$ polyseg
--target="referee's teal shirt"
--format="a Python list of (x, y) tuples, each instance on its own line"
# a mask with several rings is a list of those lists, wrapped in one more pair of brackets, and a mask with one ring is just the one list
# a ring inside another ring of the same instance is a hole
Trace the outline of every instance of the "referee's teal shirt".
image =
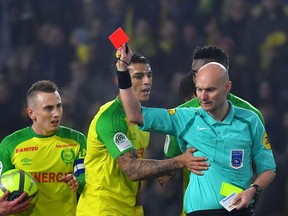
[(276, 165), (267, 135), (265, 129), (258, 116), (251, 111), (236, 107), (229, 102), (230, 110), (226, 118), (221, 122), (217, 121), (201, 108), (179, 108), (168, 110), (160, 108), (142, 108), (142, 112), (144, 117), (144, 124), (140, 129), (149, 131), (168, 134), (176, 136), (182, 152), (186, 151), (188, 147), (195, 147), (198, 151), (194, 153), (194, 156), (203, 156), (207, 157), (210, 164), (209, 170), (205, 171), (203, 176), (199, 176), (191, 173), (188, 187), (185, 193), (184, 202), (184, 211), (188, 213), (199, 210), (218, 209), (224, 208), (218, 202), (224, 198), (220, 193), (222, 182), (225, 182), (241, 188), (244, 190), (248, 188), (252, 182), (253, 173), (252, 168), (252, 160), (255, 161), (257, 175), (267, 170), (276, 170)]

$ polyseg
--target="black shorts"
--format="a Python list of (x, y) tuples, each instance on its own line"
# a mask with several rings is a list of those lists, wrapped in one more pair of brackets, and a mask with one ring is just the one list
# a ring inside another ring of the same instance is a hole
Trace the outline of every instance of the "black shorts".
[(251, 206), (247, 208), (239, 210), (233, 209), (233, 210), (229, 212), (225, 209), (210, 210), (206, 210), (196, 211), (189, 213), (186, 214), (186, 216), (255, 216), (255, 213)]

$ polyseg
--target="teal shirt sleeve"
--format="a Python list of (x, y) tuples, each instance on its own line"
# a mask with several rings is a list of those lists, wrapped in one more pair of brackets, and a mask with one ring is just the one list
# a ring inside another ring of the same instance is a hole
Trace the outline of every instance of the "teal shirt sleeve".
[(256, 166), (256, 170), (257, 174), (259, 174), (267, 170), (272, 170), (276, 171), (276, 165), (272, 150), (270, 144), (268, 135), (262, 123), (257, 119), (259, 121), (255, 121), (255, 124), (253, 128), (255, 137), (254, 142), (252, 148), (252, 156)]
[[(188, 125), (189, 129), (189, 122), (195, 118), (196, 112), (194, 108), (181, 108), (171, 109), (167, 110), (162, 108), (142, 108), (144, 122), (143, 126), (139, 129), (152, 132), (163, 133), (178, 137), (181, 137), (181, 134), (185, 134)], [(186, 152), (186, 143), (182, 143), (179, 146), (181, 152)], [(177, 138), (178, 143), (181, 138)]]
[[(169, 135), (167, 135), (166, 138), (164, 148), (164, 155), (169, 158), (177, 156), (181, 154), (182, 154), (181, 149), (180, 149), (177, 137)], [(194, 98), (178, 106), (179, 107), (192, 107), (196, 108), (201, 106), (200, 105), (199, 101), (197, 97)]]
[(142, 108), (142, 112), (144, 120), (144, 125), (139, 127), (141, 130), (153, 132), (162, 133), (167, 133), (170, 135), (176, 135), (175, 131), (174, 130), (174, 126), (171, 118), (171, 114), (169, 114), (169, 110), (167, 110), (163, 108)]

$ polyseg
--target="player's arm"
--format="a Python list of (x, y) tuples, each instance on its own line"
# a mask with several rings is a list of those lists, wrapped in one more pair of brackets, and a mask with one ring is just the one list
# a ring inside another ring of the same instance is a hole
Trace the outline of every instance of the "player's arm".
[(258, 174), (252, 184), (257, 185), (257, 187), (253, 186), (243, 191), (237, 196), (235, 198), (234, 203), (238, 203), (237, 208), (238, 209), (244, 208), (248, 206), (253, 198), (257, 195), (259, 191), (266, 189), (271, 183), (274, 179), (276, 175), (276, 165), (271, 148), (268, 136), (263, 125), (258, 118), (255, 117), (256, 121), (251, 121), (253, 130), (253, 137), (254, 143), (252, 146), (252, 156), (255, 163), (256, 170)]
[(143, 118), (141, 110), (141, 106), (136, 96), (135, 96), (128, 68), (129, 63), (131, 59), (132, 54), (133, 54), (130, 48), (128, 46), (128, 50), (127, 54), (125, 50), (126, 48), (124, 43), (118, 50), (117, 52), (120, 52), (120, 60), (116, 63), (118, 79), (119, 93), (125, 112), (130, 122), (133, 123), (140, 125), (143, 125)]
[(25, 211), (29, 209), (30, 208), (32, 204), (30, 203), (33, 198), (30, 198), (23, 202), (23, 201), (27, 195), (27, 193), (22, 193), (19, 197), (12, 201), (7, 201), (7, 198), (9, 194), (9, 191), (6, 191), (0, 198), (0, 215), (3, 216), (20, 213)]
[(186, 152), (178, 156), (168, 159), (163, 160), (145, 159), (139, 159), (136, 150), (131, 150), (118, 157), (117, 157), (116, 161), (121, 168), (128, 177), (133, 181), (149, 179), (158, 177), (179, 169), (186, 167), (190, 170), (193, 170), (195, 163), (194, 158), (192, 155), (193, 149), (187, 149)]

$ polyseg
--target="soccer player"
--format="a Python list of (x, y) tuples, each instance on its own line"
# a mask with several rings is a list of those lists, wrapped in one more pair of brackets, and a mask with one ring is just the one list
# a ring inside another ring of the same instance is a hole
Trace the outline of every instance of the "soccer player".
[(178, 96), (180, 100), (181, 101), (185, 103), (185, 102), (189, 101), (194, 98), (196, 97), (195, 92), (195, 87), (193, 83), (194, 72), (190, 72), (186, 74), (185, 74), (181, 80), (180, 81), (178, 91)]
[(34, 83), (27, 93), (27, 113), (32, 121), (32, 125), (14, 132), (3, 139), (0, 146), (0, 152), (1, 174), (13, 168), (22, 169), (31, 173), (38, 182), (38, 197), (34, 205), (27, 211), (20, 215), (39, 216), (61, 216), (65, 215), (70, 216), (75, 216), (76, 212), (77, 197), (76, 191), (80, 193), (85, 183), (83, 159), (85, 155), (86, 145), (86, 136), (75, 130), (60, 125), (63, 112), (61, 98), (56, 84), (47, 80), (42, 80)]
[[(77, 209), (77, 216), (111, 215), (144, 216), (143, 208), (140, 201), (141, 196), (140, 191), (140, 180), (156, 177), (181, 168), (189, 164), (189, 158), (193, 163), (192, 149), (183, 154), (171, 159), (163, 160), (157, 160), (143, 159), (144, 154), (149, 142), (150, 133), (139, 130), (137, 125), (133, 124), (128, 121), (122, 106), (122, 98), (117, 96), (114, 100), (108, 102), (101, 107), (90, 124), (87, 140), (87, 150), (84, 162), (86, 170), (86, 184), (80, 197)], [(128, 76), (132, 78), (132, 85), (138, 100), (142, 103), (148, 101), (152, 85), (153, 72), (147, 59), (142, 54), (131, 54), (131, 61), (121, 63), (129, 65), (129, 71)], [(200, 166), (202, 164), (197, 161), (195, 164)]]
[[(129, 82), (130, 78), (127, 74), (129, 74), (126, 66), (120, 62), (118, 69), (119, 92), (125, 112), (130, 122), (136, 123), (143, 131), (152, 131), (162, 133), (167, 133), (178, 137), (178, 141), (181, 151), (193, 146), (197, 149), (196, 156), (207, 156), (210, 166), (203, 176), (196, 175), (190, 172), (189, 182), (184, 199), (184, 208), (187, 215), (251, 215), (255, 215), (251, 204), (256, 196), (272, 182), (275, 176), (276, 165), (268, 138), (263, 124), (259, 118), (254, 112), (234, 106), (227, 98), (232, 86), (227, 69), (222, 65), (216, 62), (211, 62), (206, 64), (199, 69), (195, 78), (196, 88), (196, 94), (201, 106), (200, 108), (179, 108), (167, 110), (163, 108), (145, 108), (140, 105)], [(231, 203), (235, 209), (229, 212), (218, 202), (234, 192), (236, 194)], [(121, 60), (127, 62), (130, 57), (125, 51), (123, 45), (120, 50), (121, 52)], [(255, 162), (257, 175), (253, 181), (252, 161)], [(230, 185), (223, 190), (222, 185)]]

